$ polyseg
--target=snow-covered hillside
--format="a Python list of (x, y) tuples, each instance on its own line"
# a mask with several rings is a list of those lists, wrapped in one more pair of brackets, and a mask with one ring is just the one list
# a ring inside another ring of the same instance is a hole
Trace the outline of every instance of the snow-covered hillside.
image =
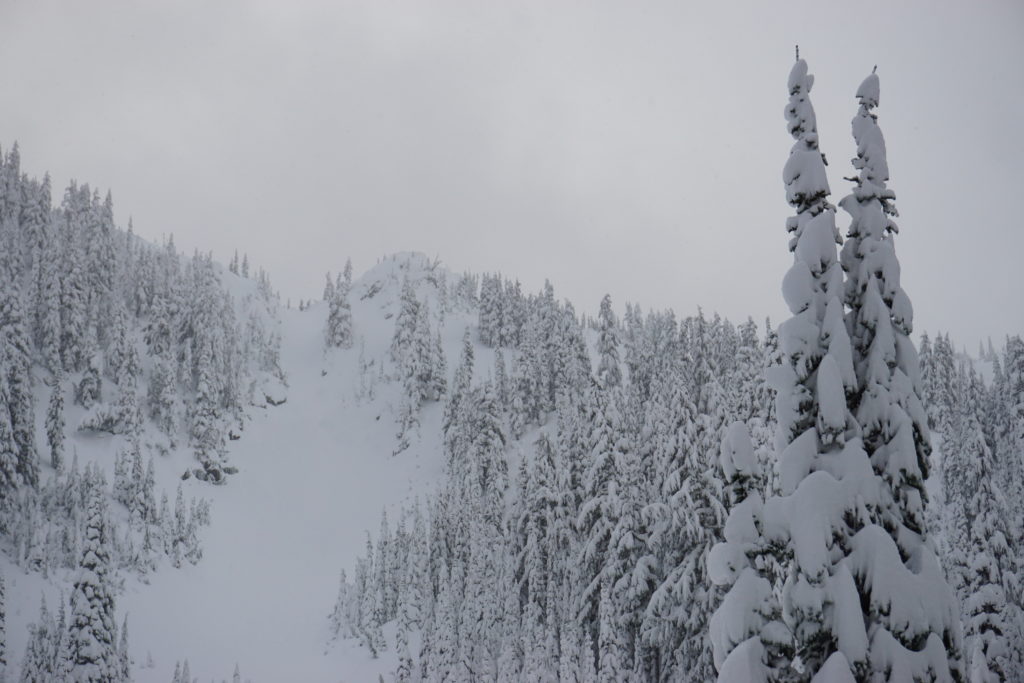
[[(405, 391), (390, 353), (405, 283), (431, 312), (430, 326), (440, 333), (450, 387), (468, 328), (475, 358), (474, 382), (494, 380), (495, 349), (480, 342), (481, 303), (462, 299), (456, 287), (459, 277), (422, 255), (405, 253), (387, 257), (352, 283), (349, 295), (353, 327), (351, 348), (325, 348), (328, 305), (323, 301), (298, 309), (276, 309), (281, 337), (279, 363), (284, 385), (263, 384), (261, 400), (246, 409), (238, 440), (227, 440), (223, 460), (237, 470), (226, 486), (213, 486), (192, 477), (182, 483), (180, 474), (193, 466), (190, 453), (180, 447), (155, 458), (157, 490), (171, 491), (181, 482), (186, 497), (210, 499), (212, 523), (202, 530), (202, 560), (176, 569), (163, 557), (152, 572), (121, 571), (117, 608), (119, 618), (127, 614), (134, 681), (171, 681), (177, 665), (187, 660), (193, 677), (228, 681), (237, 665), (243, 680), (363, 681), (390, 680), (400, 665), (395, 621), (382, 625), (386, 648), (375, 658), (359, 638), (335, 638), (328, 616), (338, 589), (338, 569), (353, 569), (367, 554), (367, 542), (378, 540), (382, 509), (394, 523), (408, 506), (427, 503), (445, 484), (444, 401), (425, 401), (407, 448), (397, 453)], [(9, 671), (16, 671), (29, 636), (28, 625), (38, 620), (41, 595), (54, 612), (73, 574), (27, 572), (3, 555), (0, 565), (7, 582), (7, 644)], [(115, 454), (125, 437), (76, 431), (81, 407), (68, 409), (67, 450), (77, 452), (81, 468), (94, 461), (112, 480)], [(651, 342), (646, 353), (658, 355), (656, 317), (627, 340), (635, 381), (641, 379), (636, 351)], [(530, 425), (505, 449), (512, 473), (541, 431), (555, 436), (555, 420), (539, 431)], [(255, 283), (222, 271), (225, 286), (239, 302), (251, 294)], [(600, 334), (590, 329), (587, 353), (600, 368)], [(748, 387), (737, 385), (737, 393), (725, 396), (726, 404), (754, 399)], [(944, 503), (942, 481), (932, 477), (928, 486), (937, 502)], [(163, 441), (150, 425), (141, 441), (151, 447)], [(36, 403), (46, 402), (46, 384), (38, 382)], [(410, 633), (412, 650), (419, 650), (420, 630)], [(126, 517), (128, 512), (113, 502), (111, 515)], [(509, 493), (521, 497), (522, 480)], [(41, 419), (38, 438), (46, 438)]]
[[(239, 470), (226, 486), (213, 488), (192, 478), (183, 483), (186, 495), (211, 499), (212, 525), (203, 531), (203, 560), (176, 570), (166, 565), (143, 578), (127, 572), (118, 602), (118, 613), (128, 615), (135, 681), (170, 681), (176, 662), (189, 660), (191, 672), (202, 680), (228, 678), (237, 662), (244, 677), (257, 681), (369, 681), (395, 667), (391, 657), (375, 660), (352, 640), (329, 648), (328, 615), (338, 587), (338, 568), (352, 567), (385, 508), (396, 517), (399, 507), (429, 494), (443, 473), (440, 402), (424, 406), (419, 429), (406, 450), (394, 456), (401, 386), (388, 377), (392, 370), (388, 354), (403, 281), (408, 277), (420, 298), (440, 310), (435, 280), (454, 277), (420, 254), (400, 254), (386, 259), (354, 282), (351, 296), (355, 338), (352, 348), (324, 350), (327, 309), (322, 301), (303, 310), (281, 309), (281, 366), (288, 385), (272, 403), (249, 409), (241, 439), (229, 442), (226, 460)], [(2, 559), (8, 586), (8, 649), (15, 664), (26, 647), (27, 625), (37, 619), (41, 594), (51, 607), (58, 604), (61, 584), (21, 570)], [(68, 450), (77, 450), (81, 466), (96, 461), (113, 478), (113, 454), (121, 437), (80, 434), (69, 428)], [(446, 356), (457, 359), (465, 328), (476, 326), (476, 312), (457, 308), (445, 315), (442, 331)], [(157, 488), (173, 488), (189, 461), (170, 457), (157, 459)], [(236, 296), (243, 293), (245, 282), (225, 274)], [(493, 351), (477, 347), (482, 363)]]

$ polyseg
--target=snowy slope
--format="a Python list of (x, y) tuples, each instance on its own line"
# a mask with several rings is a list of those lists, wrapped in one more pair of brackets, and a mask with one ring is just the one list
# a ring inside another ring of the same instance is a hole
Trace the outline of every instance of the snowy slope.
[[(169, 680), (175, 658), (189, 657), (193, 676), (227, 676), (237, 660), (243, 673), (255, 681), (305, 680), (310, 681), (362, 680), (373, 666), (364, 651), (342, 647), (324, 656), (328, 635), (326, 615), (337, 589), (339, 567), (351, 566), (365, 543), (365, 530), (377, 528), (382, 505), (395, 507), (441, 474), (438, 444), (431, 442), (393, 457), (395, 426), (386, 385), (375, 401), (357, 402), (359, 348), (335, 352), (325, 359), (322, 340), (326, 313), (322, 304), (306, 311), (284, 310), (282, 361), (289, 382), (288, 401), (257, 416), (231, 456), (242, 471), (217, 496), (203, 562), (180, 572), (161, 572), (150, 587), (135, 587), (121, 602), (137, 622), (145, 618), (148, 627), (136, 626), (132, 639), (138, 661), (150, 650), (159, 664), (152, 677), (140, 671), (139, 680)], [(353, 314), (358, 333), (379, 365), (390, 340), (388, 289), (369, 300), (353, 300)], [(435, 431), (440, 411), (428, 409), (423, 431)]]
[[(409, 275), (419, 295), (438, 312), (436, 279), (442, 271), (420, 255), (403, 254), (384, 261), (353, 284), (351, 299), (355, 332), (354, 348), (324, 353), (325, 304), (319, 303), (303, 311), (283, 309), (281, 363), (287, 379), (287, 399), (282, 405), (253, 408), (240, 440), (230, 442), (230, 462), (240, 469), (227, 486), (215, 487), (190, 479), (184, 483), (186, 495), (212, 499), (212, 525), (203, 530), (204, 559), (176, 570), (165, 563), (145, 581), (128, 574), (117, 604), (119, 617), (127, 612), (135, 678), (139, 681), (171, 681), (176, 661), (188, 659), (192, 675), (200, 680), (229, 679), (237, 662), (244, 681), (373, 681), (395, 667), (389, 655), (375, 661), (352, 641), (330, 645), (327, 616), (337, 591), (339, 568), (351, 568), (365, 547), (367, 530), (376, 532), (384, 506), (394, 520), (401, 505), (429, 493), (443, 473), (440, 435), (441, 403), (428, 404), (422, 409), (420, 434), (406, 451), (394, 456), (399, 387), (384, 376), (391, 370), (388, 355), (402, 279)], [(37, 618), (40, 592), (45, 592), (52, 609), (59, 600), (55, 584), (8, 566), (8, 659), (17, 667), (24, 651), (28, 624)], [(68, 431), (83, 461), (95, 459), (111, 471), (116, 438), (76, 435)], [(464, 328), (475, 323), (475, 313), (459, 311), (447, 313), (442, 332), (450, 369), (458, 357)], [(159, 462), (157, 486), (172, 492), (187, 461)], [(494, 356), (480, 347), (478, 367), (489, 368)]]

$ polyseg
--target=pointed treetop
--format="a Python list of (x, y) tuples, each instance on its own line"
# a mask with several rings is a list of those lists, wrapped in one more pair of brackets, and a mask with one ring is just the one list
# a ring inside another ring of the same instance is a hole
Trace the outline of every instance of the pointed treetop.
[(870, 109), (878, 106), (880, 98), (880, 86), (879, 79), (876, 72), (877, 65), (871, 74), (861, 83), (856, 93), (856, 96), (862, 105)]
[(798, 59), (793, 66), (788, 79), (788, 86), (791, 96), (803, 91), (805, 95), (810, 92), (814, 81), (813, 76), (808, 74), (808, 69), (807, 62), (802, 59)]

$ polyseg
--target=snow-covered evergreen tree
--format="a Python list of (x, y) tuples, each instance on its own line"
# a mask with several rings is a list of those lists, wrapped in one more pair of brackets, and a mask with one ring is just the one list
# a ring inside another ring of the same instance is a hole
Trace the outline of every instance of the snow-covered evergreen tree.
[(611, 308), (611, 300), (609, 295), (605, 295), (600, 303), (598, 349), (599, 363), (596, 371), (598, 380), (603, 387), (609, 389), (619, 386), (622, 381), (622, 377), (619, 356), (617, 323), (614, 313)]
[(50, 454), (51, 465), (58, 473), (63, 471), (64, 465), (64, 446), (65, 436), (64, 429), (65, 425), (64, 410), (63, 388), (59, 374), (54, 380), (46, 416), (46, 431)]
[(35, 443), (35, 410), (32, 392), (30, 340), (25, 326), (21, 303), (21, 295), (14, 274), (0, 263), (0, 273), (7, 272), (3, 277), (9, 285), (0, 290), (0, 374), (4, 375), (0, 381), (0, 417), (0, 466), (4, 471), (5, 482), (0, 485), (0, 491), (7, 487), (17, 487), (23, 485), (34, 487), (38, 484), (38, 464)]
[(115, 601), (111, 584), (110, 543), (103, 490), (94, 487), (89, 494), (87, 518), (79, 567), (71, 597), (71, 612), (68, 626), (69, 658), (72, 681), (117, 681), (117, 659), (115, 637)]
[(116, 660), (115, 675), (113, 680), (117, 683), (129, 683), (132, 681), (131, 666), (131, 658), (128, 649), (128, 623), (126, 614), (120, 630), (120, 638), (116, 654)]
[(349, 300), (349, 292), (351, 284), (351, 271), (350, 266), (347, 271), (348, 275), (343, 279), (339, 277), (338, 282), (332, 284), (328, 273), (328, 285), (325, 289), (324, 298), (328, 305), (328, 316), (325, 337), (327, 347), (348, 348), (352, 346), (354, 337), (351, 306)]
[(63, 664), (60, 660), (60, 646), (62, 639), (60, 630), (65, 624), (58, 624), (47, 608), (45, 597), (41, 601), (39, 617), (35, 623), (29, 625), (29, 637), (22, 663), (20, 679), (21, 683), (43, 683), (59, 679)]
[[(925, 518), (926, 486), (931, 448), (918, 357), (912, 341), (913, 309), (900, 281), (900, 267), (895, 252), (894, 194), (886, 185), (889, 176), (885, 143), (873, 111), (879, 102), (879, 78), (872, 72), (856, 91), (860, 106), (852, 126), (858, 153), (852, 164), (859, 171), (852, 194), (843, 199), (840, 206), (851, 215), (850, 233), (842, 252), (842, 265), (847, 274), (845, 303), (857, 381), (856, 390), (847, 394), (847, 406), (858, 422), (863, 446), (873, 469), (887, 487), (877, 508), (869, 512), (872, 522), (882, 526), (898, 549), (907, 578), (919, 594), (931, 594), (932, 605), (911, 620), (892, 615), (893, 587), (874, 585), (861, 587), (862, 602), (869, 605), (866, 616), (872, 639), (869, 650), (870, 668), (880, 675), (897, 666), (919, 677), (928, 668), (936, 675), (961, 675), (960, 631), (954, 601), (943, 581), (929, 539)], [(914, 660), (920, 650), (928, 650), (928, 665)]]

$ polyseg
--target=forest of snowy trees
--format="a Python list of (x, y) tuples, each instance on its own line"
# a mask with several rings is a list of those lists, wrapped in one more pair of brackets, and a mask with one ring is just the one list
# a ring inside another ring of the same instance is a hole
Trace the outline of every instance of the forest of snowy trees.
[[(58, 207), (52, 204), (50, 178), (32, 179), (22, 173), (17, 144), (4, 155), (0, 167), (0, 535), (6, 554), (16, 566), (68, 584), (71, 593), (52, 612), (43, 599), (21, 666), (21, 681), (128, 681), (127, 621), (118, 627), (115, 607), (119, 572), (149, 573), (165, 561), (175, 568), (203, 557), (199, 529), (211, 521), (207, 500), (185, 500), (180, 482), (172, 508), (167, 490), (158, 490), (154, 465), (178, 450), (190, 450), (196, 459), (177, 473), (221, 484), (235, 468), (224, 460), (225, 444), (244, 429), (245, 407), (265, 400), (261, 388), (266, 378), (280, 377), (277, 356), (276, 300), (266, 274), (260, 271), (251, 293), (238, 301), (223, 284), (220, 269), (207, 254), (183, 260), (171, 239), (157, 247), (114, 225), (112, 198), (72, 181)], [(112, 484), (106, 480), (105, 467), (79, 466), (77, 447), (69, 446), (68, 434), (107, 433), (115, 445)], [(20, 659), (23, 653), (4, 652), (8, 662)]]
[[(783, 170), (791, 267), (781, 278), (788, 320), (734, 323), (716, 314), (650, 311), (603, 296), (593, 317), (581, 315), (547, 283), (536, 293), (497, 273), (453, 275), (421, 255), (355, 280), (351, 262), (326, 279), (321, 302), (300, 304), (298, 314), (315, 323), (315, 344), (300, 347), (322, 385), (351, 379), (330, 418), (385, 422), (387, 443), (373, 456), (417, 472), (431, 447), (444, 458), (439, 485), (414, 488), (401, 510), (385, 512), (354, 566), (343, 572), (329, 621), (331, 641), (350, 639), (375, 658), (391, 657), (396, 681), (945, 681), (981, 683), (1024, 680), (1024, 340), (1018, 335), (982, 347), (974, 360), (945, 334), (923, 334), (915, 346), (912, 307), (896, 255), (897, 214), (879, 118), (880, 84), (873, 71), (857, 89), (850, 193), (832, 205), (805, 61), (798, 58), (789, 76), (785, 119), (794, 143)], [(282, 363), (282, 307), (266, 273), (236, 253), (225, 268), (208, 255), (181, 256), (170, 237), (157, 246), (115, 226), (112, 198), (72, 181), (54, 206), (50, 180), (27, 177), (16, 145), (0, 156), (0, 546), (8, 573), (0, 572), (0, 679), (30, 681), (129, 681), (148, 666), (132, 658), (127, 615), (117, 607), (128, 577), (149, 578), (201, 563), (214, 512), (205, 495), (246, 486), (240, 441), (255, 410), (296, 403)], [(12, 580), (24, 574), (48, 580), (61, 599), (38, 599), (23, 651), (10, 651), (5, 608)], [(258, 493), (259, 505), (301, 508), (307, 500), (277, 500), (276, 482)], [(193, 683), (187, 652), (181, 652), (171, 683)], [(389, 340), (374, 344), (366, 329), (383, 321)], [(274, 467), (307, 476), (274, 452)], [(312, 451), (315, 439), (298, 433), (293, 444)], [(266, 536), (259, 551), (275, 553)]]
[[(1024, 679), (1024, 556), (1024, 341), (1011, 336), (1001, 351), (988, 348), (980, 365), (955, 350), (948, 336), (922, 337), (920, 356), (911, 340), (913, 314), (895, 253), (896, 213), (878, 116), (879, 80), (873, 72), (857, 90), (853, 189), (838, 204), (850, 218), (845, 240), (836, 224), (810, 94), (813, 79), (799, 58), (789, 77), (786, 119), (795, 143), (784, 170), (786, 197), (796, 214), (786, 224), (794, 260), (781, 288), (792, 316), (776, 329), (699, 315), (678, 319), (671, 311), (647, 313), (629, 304), (621, 321), (605, 296), (597, 320), (583, 320), (548, 287), (536, 295), (523, 295), (518, 283), (485, 275), (468, 300), (478, 313), (447, 390), (432, 385), (431, 330), (417, 318), (421, 304), (406, 284), (392, 348), (395, 380), (403, 381), (408, 399), (400, 433), (423, 400), (444, 401), (445, 485), (424, 504), (410, 504), (392, 525), (385, 515), (350, 580), (344, 571), (331, 620), (334, 635), (359, 639), (375, 656), (389, 646), (382, 627), (395, 624), (396, 680), (449, 681), (1008, 681)], [(475, 345), (496, 348), (494, 367), (476, 367)], [(987, 383), (977, 368), (992, 367)]]

